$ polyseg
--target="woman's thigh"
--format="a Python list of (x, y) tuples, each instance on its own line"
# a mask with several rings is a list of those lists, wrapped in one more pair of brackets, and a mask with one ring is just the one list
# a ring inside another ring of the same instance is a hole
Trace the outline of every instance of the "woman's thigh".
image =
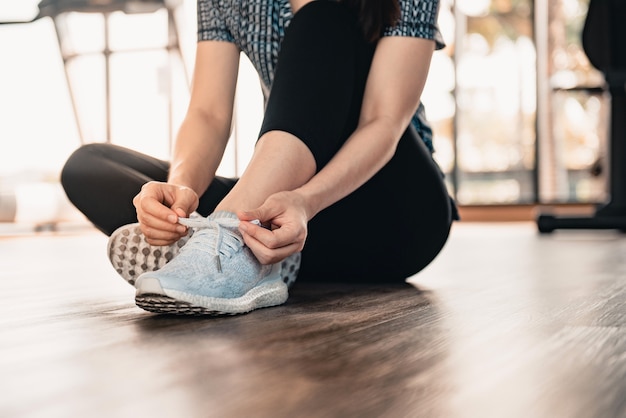
[[(70, 157), (63, 168), (61, 178), (62, 184), (69, 199), (98, 229), (109, 235), (122, 225), (137, 222), (136, 211), (132, 201), (144, 184), (150, 181), (167, 181), (169, 162), (152, 157), (130, 149), (110, 144), (87, 144), (76, 150)], [(197, 211), (204, 216), (208, 215), (230, 190), (237, 180), (217, 176), (207, 190), (201, 197)]]
[(62, 170), (61, 181), (69, 200), (100, 230), (109, 235), (121, 225), (136, 222), (136, 214), (132, 199), (147, 181), (165, 181), (169, 167), (167, 162), (151, 157), (129, 149), (110, 144), (95, 143), (83, 146), (75, 151), (70, 157)]
[(344, 281), (399, 282), (420, 271), (436, 257), (446, 242), (452, 221), (451, 202), (440, 171), (427, 149), (413, 128), (409, 128), (405, 133), (392, 160), (374, 177), (354, 193), (318, 214), (309, 224), (309, 235), (304, 249), (299, 280)]

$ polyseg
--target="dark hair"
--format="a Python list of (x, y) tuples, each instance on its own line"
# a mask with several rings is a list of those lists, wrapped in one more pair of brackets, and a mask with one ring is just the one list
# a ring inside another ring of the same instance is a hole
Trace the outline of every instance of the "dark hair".
[(340, 0), (357, 13), (366, 40), (370, 42), (375, 42), (379, 40), (386, 26), (391, 26), (397, 23), (400, 16), (400, 9), (398, 0)]

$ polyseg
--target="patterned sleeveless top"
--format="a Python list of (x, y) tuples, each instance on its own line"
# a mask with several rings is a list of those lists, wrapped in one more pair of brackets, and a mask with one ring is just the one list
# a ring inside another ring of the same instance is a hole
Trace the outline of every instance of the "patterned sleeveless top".
[[(257, 71), (261, 80), (263, 92), (267, 96), (272, 83), (280, 46), (286, 30), (293, 16), (289, 0), (198, 0), (198, 41), (216, 40), (235, 43), (248, 57)], [(401, 16), (396, 25), (385, 29), (383, 36), (401, 36), (416, 37), (435, 40), (437, 49), (444, 48), (444, 42), (436, 23), (439, 5), (439, 0), (400, 0)], [(412, 119), (412, 123), (428, 148), (433, 152), (432, 139), (432, 131), (426, 119), (424, 106), (420, 103), (418, 110)]]

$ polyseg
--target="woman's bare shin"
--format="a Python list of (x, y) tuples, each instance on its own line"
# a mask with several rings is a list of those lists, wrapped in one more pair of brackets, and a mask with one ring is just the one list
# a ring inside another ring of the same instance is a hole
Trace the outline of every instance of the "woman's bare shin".
[(296, 189), (306, 183), (315, 175), (316, 169), (314, 157), (308, 147), (294, 135), (281, 131), (269, 131), (259, 139), (252, 158), (241, 178), (225, 198), (216, 206), (216, 211), (221, 210), (235, 212), (239, 210), (246, 210), (255, 208), (263, 204), (268, 197), (274, 193)]

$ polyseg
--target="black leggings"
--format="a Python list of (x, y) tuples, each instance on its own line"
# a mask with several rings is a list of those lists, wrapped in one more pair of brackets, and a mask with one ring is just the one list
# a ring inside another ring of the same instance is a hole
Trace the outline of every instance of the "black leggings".
[[(446, 242), (452, 221), (451, 202), (438, 167), (414, 128), (410, 126), (405, 132), (391, 161), (363, 186), (347, 197), (324, 210), (309, 222), (309, 232), (304, 249), (298, 280), (376, 282), (401, 282), (422, 269), (434, 259)], [(319, 170), (329, 161), (357, 126), (365, 84), (374, 49), (364, 41), (354, 18), (343, 5), (333, 2), (312, 2), (303, 7), (292, 19), (283, 41), (260, 135), (273, 130), (290, 132), (302, 140), (311, 150)], [(70, 200), (101, 230), (109, 235), (120, 226), (138, 221), (132, 200), (143, 184), (151, 180), (166, 181), (170, 163), (110, 144), (90, 144), (77, 149), (66, 163), (62, 173), (62, 183)], [(217, 177), (201, 197), (198, 212), (204, 216), (209, 215), (237, 180)]]

